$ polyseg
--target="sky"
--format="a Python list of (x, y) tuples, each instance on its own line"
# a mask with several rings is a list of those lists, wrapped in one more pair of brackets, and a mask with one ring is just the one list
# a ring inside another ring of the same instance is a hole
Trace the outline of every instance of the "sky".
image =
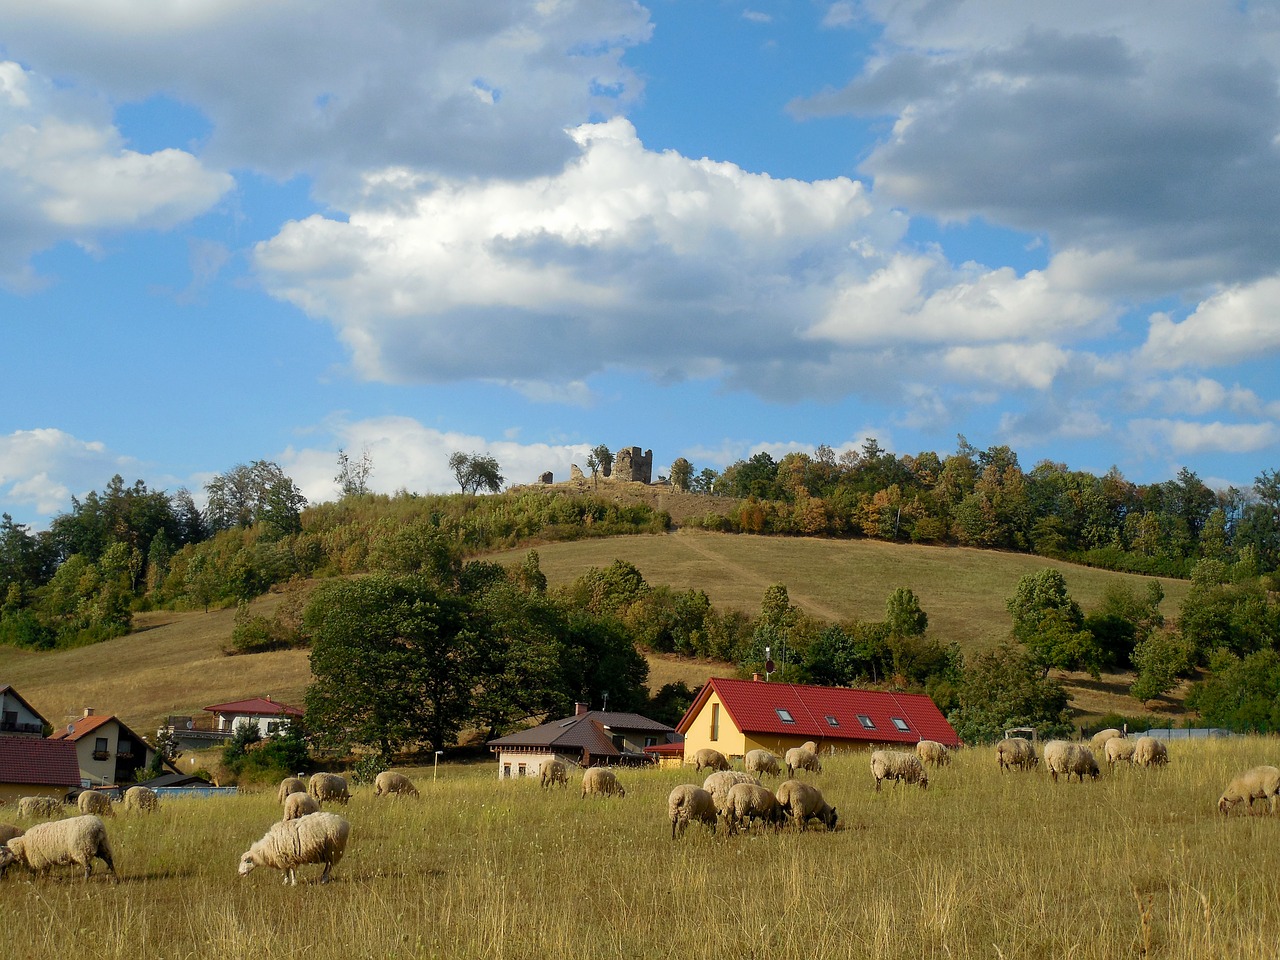
[(322, 0), (0, 0), (0, 510), (38, 529), (116, 474), (173, 492), (254, 460), (277, 461), (313, 503), (336, 498), (337, 451), (369, 458), (376, 492), (456, 490), (447, 462), (452, 451), (493, 455), (510, 485), (566, 476), (595, 444), (652, 448), (657, 475), (679, 456), (713, 470), (754, 454), (855, 448), (871, 437), (897, 455), (1009, 444), (1026, 470), (1045, 459), (1101, 474), (1114, 466), (1136, 483), (1163, 482), (1185, 466), (1211, 485), (1244, 487), (1280, 463), (1280, 14), (1274, 2), (962, 0), (451, 0), (351, 3)]

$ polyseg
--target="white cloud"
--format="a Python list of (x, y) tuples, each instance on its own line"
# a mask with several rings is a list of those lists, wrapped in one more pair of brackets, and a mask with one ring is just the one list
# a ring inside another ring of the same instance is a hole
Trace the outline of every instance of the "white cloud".
[(1153, 367), (1167, 369), (1189, 366), (1221, 366), (1267, 355), (1280, 350), (1280, 276), (1273, 276), (1248, 285), (1232, 287), (1201, 302), (1193, 313), (1183, 321), (1177, 323), (1165, 313), (1151, 316), (1147, 339), (1140, 356)]
[(1268, 406), (1254, 391), (1237, 385), (1229, 387), (1215, 380), (1203, 377), (1195, 379), (1177, 377), (1166, 380), (1154, 380), (1135, 385), (1132, 389), (1135, 399), (1144, 404), (1155, 404), (1171, 415), (1202, 416), (1221, 409), (1244, 415), (1273, 415)]
[(1190, 456), (1214, 453), (1253, 453), (1280, 442), (1280, 426), (1274, 423), (1206, 423), (1169, 419), (1136, 419), (1129, 422), (1129, 432), (1136, 441), (1149, 449), (1176, 456)]
[(0, 437), (0, 497), (10, 505), (7, 509), (19, 520), (43, 526), (43, 521), (53, 515), (71, 509), (71, 496), (81, 496), (103, 484), (113, 474), (135, 472), (139, 464), (131, 458), (113, 453), (100, 441), (83, 441), (57, 429), (42, 428), (30, 430), (19, 430)]
[(765, 24), (773, 23), (773, 17), (767, 13), (748, 9), (743, 11), (742, 17), (751, 22)]
[(985, 346), (956, 346), (945, 351), (945, 365), (956, 379), (969, 379), (1013, 387), (1028, 387), (1038, 390), (1048, 390), (1059, 372), (1065, 368), (1071, 356), (1059, 347), (1046, 343), (1022, 344), (1005, 343)]

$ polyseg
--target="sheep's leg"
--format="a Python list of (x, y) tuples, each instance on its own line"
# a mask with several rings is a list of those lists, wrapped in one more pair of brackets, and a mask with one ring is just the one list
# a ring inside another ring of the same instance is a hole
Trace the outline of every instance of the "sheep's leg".
[(330, 874), (332, 866), (332, 862), (326, 862), (319, 881), (323, 885), (331, 880)]

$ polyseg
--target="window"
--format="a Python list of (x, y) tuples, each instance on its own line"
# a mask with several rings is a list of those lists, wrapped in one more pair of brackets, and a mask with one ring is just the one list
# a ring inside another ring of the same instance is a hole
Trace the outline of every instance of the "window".
[(831, 715), (826, 715), (825, 718), (827, 723), (832, 727), (838, 727), (840, 726), (839, 722), (837, 718)]
[(711, 727), (710, 738), (713, 742), (718, 740), (719, 726), (719, 713), (720, 707), (718, 703), (713, 703), (711, 714)]
[(133, 756), (133, 746), (131, 741), (124, 738), (119, 738), (117, 745), (117, 755), (122, 759), (131, 759)]
[(657, 745), (658, 741), (656, 736), (646, 736), (644, 739), (644, 746), (648, 747)]
[(109, 755), (108, 750), (108, 739), (104, 737), (95, 738), (95, 746), (92, 757), (96, 760), (103, 760), (108, 759)]
[(787, 723), (794, 723), (795, 721), (793, 717), (789, 711), (783, 708), (775, 708), (775, 711), (782, 722)]
[(904, 719), (897, 717), (891, 718), (894, 725), (899, 731), (907, 732), (911, 729)]
[(860, 714), (857, 716), (862, 726), (866, 729), (875, 729), (875, 724), (869, 716)]
[(524, 763), (518, 763), (518, 777), (525, 777), (527, 774), (527, 765)]

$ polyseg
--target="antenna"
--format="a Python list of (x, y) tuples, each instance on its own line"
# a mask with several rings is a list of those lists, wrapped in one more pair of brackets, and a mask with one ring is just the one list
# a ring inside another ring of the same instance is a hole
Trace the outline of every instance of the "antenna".
[(602, 691), (602, 711), (607, 712), (608, 699), (609, 697), (608, 691)]

